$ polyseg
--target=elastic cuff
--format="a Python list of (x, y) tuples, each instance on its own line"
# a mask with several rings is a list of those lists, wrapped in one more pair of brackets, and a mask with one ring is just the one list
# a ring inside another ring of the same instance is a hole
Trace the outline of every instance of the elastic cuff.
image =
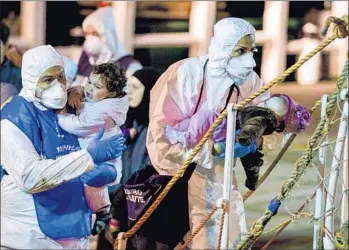
[(89, 152), (85, 149), (81, 150), (88, 155), (88, 159), (89, 157), (87, 164), (87, 170), (86, 168), (85, 172), (91, 171), (95, 166), (94, 160), (93, 159)]

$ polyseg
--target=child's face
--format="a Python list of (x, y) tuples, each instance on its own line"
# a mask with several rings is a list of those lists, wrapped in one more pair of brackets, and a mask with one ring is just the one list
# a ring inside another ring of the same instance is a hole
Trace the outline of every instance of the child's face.
[(277, 126), (279, 127), (282, 121), (284, 120), (288, 110), (288, 104), (286, 100), (284, 98), (280, 97), (271, 97), (273, 98), (269, 98), (266, 102), (266, 108), (268, 108), (272, 110), (273, 111), (277, 121)]
[(109, 93), (107, 89), (107, 85), (105, 81), (99, 77), (100, 76), (92, 73), (91, 73), (86, 84), (84, 88), (84, 92), (85, 98), (88, 102), (97, 102), (109, 97)]

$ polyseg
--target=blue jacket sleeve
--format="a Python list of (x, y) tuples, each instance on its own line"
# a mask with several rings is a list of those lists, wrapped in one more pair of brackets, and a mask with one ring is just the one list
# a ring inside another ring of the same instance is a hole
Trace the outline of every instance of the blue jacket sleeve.
[(92, 171), (87, 172), (80, 176), (80, 180), (85, 184), (89, 186), (96, 187), (102, 187), (111, 183), (115, 181), (117, 174), (115, 167), (113, 165), (106, 163), (105, 163), (97, 165)]

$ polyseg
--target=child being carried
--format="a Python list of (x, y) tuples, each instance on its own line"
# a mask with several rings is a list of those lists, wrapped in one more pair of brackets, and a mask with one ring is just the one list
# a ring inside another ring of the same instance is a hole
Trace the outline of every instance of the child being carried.
[[(90, 141), (97, 137), (102, 136), (101, 140), (122, 133), (120, 126), (124, 124), (128, 108), (128, 98), (124, 90), (126, 86), (126, 79), (122, 70), (112, 63), (105, 63), (95, 66), (83, 90), (84, 100), (82, 106), (77, 108), (76, 114), (59, 114), (58, 119), (59, 125), (66, 131), (79, 137), (79, 141), (81, 148), (86, 148)], [(110, 202), (107, 187), (101, 186), (94, 184), (95, 187), (85, 185), (85, 189), (86, 199), (89, 207), (96, 216), (96, 221), (92, 230), (92, 234), (97, 234), (108, 224), (111, 217), (109, 212)], [(112, 182), (108, 185), (114, 185), (120, 182), (121, 174), (121, 158), (104, 163), (109, 165), (115, 174), (103, 176)], [(102, 180), (105, 184), (105, 179)]]
[[(251, 190), (257, 189), (260, 167), (264, 164), (262, 151), (263, 139), (262, 135), (269, 135), (275, 132), (286, 134), (295, 133), (299, 133), (305, 130), (309, 125), (311, 121), (311, 116), (308, 110), (304, 107), (298, 104), (291, 98), (284, 94), (275, 94), (265, 101), (264, 107), (255, 106), (245, 107), (238, 111), (236, 123), (236, 137), (235, 150), (243, 150), (247, 147), (250, 147), (254, 150), (246, 150), (249, 154), (238, 153), (245, 156), (240, 158), (246, 174), (246, 178), (245, 186)], [(171, 127), (167, 126), (165, 129), (167, 137), (171, 144), (180, 143), (188, 147), (194, 147), (208, 130), (220, 113), (210, 111), (202, 110), (193, 115), (190, 120), (186, 130), (178, 127)], [(213, 147), (213, 155), (223, 158), (225, 155), (225, 140), (216, 142)]]

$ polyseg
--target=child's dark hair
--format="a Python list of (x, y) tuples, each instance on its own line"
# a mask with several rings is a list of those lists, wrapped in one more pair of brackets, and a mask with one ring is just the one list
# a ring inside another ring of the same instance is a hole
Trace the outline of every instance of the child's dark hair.
[(127, 92), (124, 92), (124, 88), (126, 87), (126, 80), (127, 82), (125, 75), (124, 70), (118, 67), (118, 66), (113, 63), (101, 63), (103, 64), (96, 65), (93, 69), (93, 74), (99, 75), (102, 80), (105, 81), (108, 92), (114, 92), (116, 93), (115, 98), (120, 98), (125, 96)]

